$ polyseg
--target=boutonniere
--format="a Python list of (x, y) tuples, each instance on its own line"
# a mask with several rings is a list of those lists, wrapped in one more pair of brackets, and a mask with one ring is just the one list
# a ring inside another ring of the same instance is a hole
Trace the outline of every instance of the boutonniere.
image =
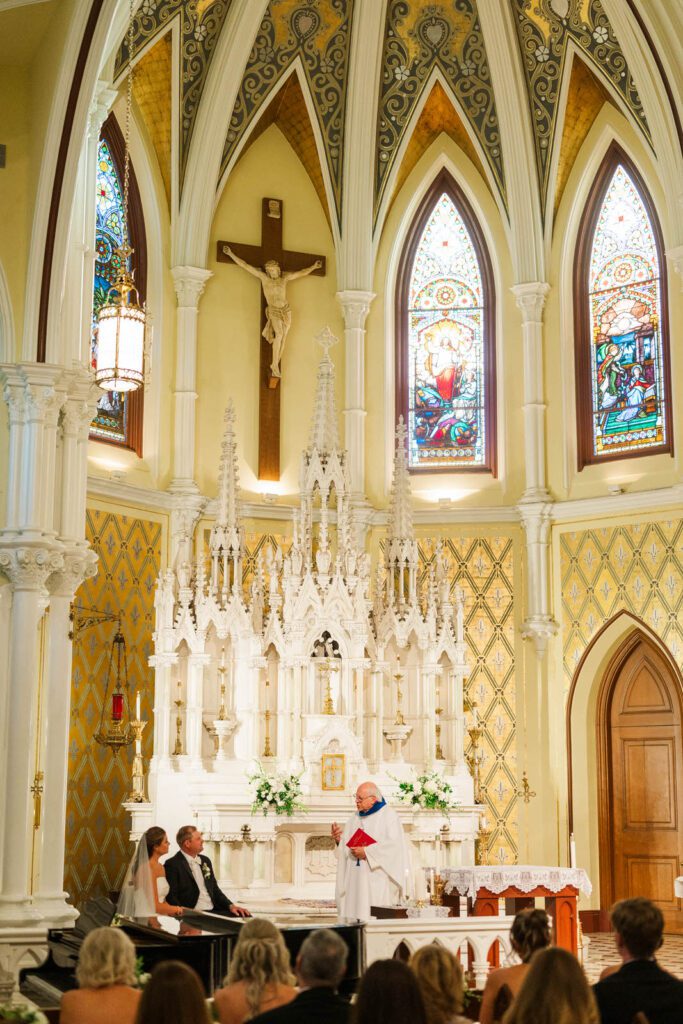
[(202, 861), (201, 866), (202, 873), (205, 879), (208, 880), (211, 878), (211, 869), (208, 863)]

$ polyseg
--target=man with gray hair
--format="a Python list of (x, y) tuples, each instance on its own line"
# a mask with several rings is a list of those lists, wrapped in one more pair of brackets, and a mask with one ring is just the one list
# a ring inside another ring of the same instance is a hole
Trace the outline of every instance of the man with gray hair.
[(252, 1018), (252, 1024), (324, 1024), (347, 1024), (350, 1013), (350, 1005), (336, 991), (345, 973), (348, 954), (348, 947), (341, 937), (331, 929), (315, 929), (304, 941), (297, 957), (295, 968), (300, 991), (296, 998), (290, 1003)]
[(410, 858), (408, 846), (398, 814), (386, 804), (378, 788), (372, 781), (360, 783), (356, 792), (356, 813), (350, 817), (343, 828), (335, 822), (332, 826), (331, 832), (338, 849), (336, 896), (338, 915), (341, 920), (370, 920), (372, 906), (395, 905), (406, 895), (410, 873)]

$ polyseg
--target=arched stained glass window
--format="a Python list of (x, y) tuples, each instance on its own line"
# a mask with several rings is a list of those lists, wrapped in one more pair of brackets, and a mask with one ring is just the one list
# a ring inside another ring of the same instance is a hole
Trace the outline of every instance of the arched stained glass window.
[(416, 217), (408, 239), (399, 281), (397, 317), (398, 354), (397, 407), (408, 423), (410, 470), (495, 470), (495, 407), (493, 363), (493, 293), (490, 265), (481, 234), (468, 204), (450, 177), (444, 173), (437, 179)]
[(579, 426), (579, 466), (625, 456), (671, 451), (671, 428), (665, 294), (666, 280), (660, 231), (654, 210), (638, 174), (615, 144), (603, 164), (587, 206), (577, 248), (576, 276), (577, 348), (577, 407)]
[[(96, 187), (95, 260), (92, 322), (91, 362), (94, 370), (97, 358), (96, 321), (100, 307), (105, 303), (118, 271), (118, 262), (115, 251), (124, 241), (124, 221), (122, 169), (124, 154), (123, 140), (116, 120), (110, 115), (103, 127), (98, 148)], [(141, 455), (143, 394), (141, 388), (139, 392), (124, 394), (113, 392), (103, 393), (98, 403), (96, 415), (90, 427), (90, 437), (129, 448)], [(139, 194), (131, 166), (131, 184), (129, 190), (129, 220), (131, 243), (135, 250), (132, 258), (136, 284), (144, 301), (146, 251)]]

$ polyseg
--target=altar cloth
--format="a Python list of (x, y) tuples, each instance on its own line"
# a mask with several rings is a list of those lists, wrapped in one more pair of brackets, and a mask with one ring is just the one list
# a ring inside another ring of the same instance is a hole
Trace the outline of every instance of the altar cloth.
[(526, 893), (542, 887), (552, 892), (559, 892), (570, 885), (587, 896), (592, 892), (592, 885), (584, 869), (560, 867), (517, 865), (500, 865), (494, 866), (482, 865), (477, 866), (454, 868), (442, 867), (439, 871), (441, 878), (445, 880), (444, 892), (449, 894), (455, 891), (464, 896), (476, 897), (478, 889), (485, 889), (494, 894), (502, 893), (511, 888), (515, 888)]

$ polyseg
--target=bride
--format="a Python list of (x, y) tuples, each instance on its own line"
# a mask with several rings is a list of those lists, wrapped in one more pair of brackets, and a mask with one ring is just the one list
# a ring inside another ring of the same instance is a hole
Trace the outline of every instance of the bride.
[(169, 891), (169, 884), (166, 879), (164, 867), (160, 863), (159, 858), (167, 854), (170, 846), (167, 835), (161, 827), (153, 826), (144, 833), (139, 841), (132, 859), (128, 867), (117, 906), (117, 914), (129, 917), (151, 917), (158, 915), (182, 917), (182, 908), (168, 903), (166, 899)]

